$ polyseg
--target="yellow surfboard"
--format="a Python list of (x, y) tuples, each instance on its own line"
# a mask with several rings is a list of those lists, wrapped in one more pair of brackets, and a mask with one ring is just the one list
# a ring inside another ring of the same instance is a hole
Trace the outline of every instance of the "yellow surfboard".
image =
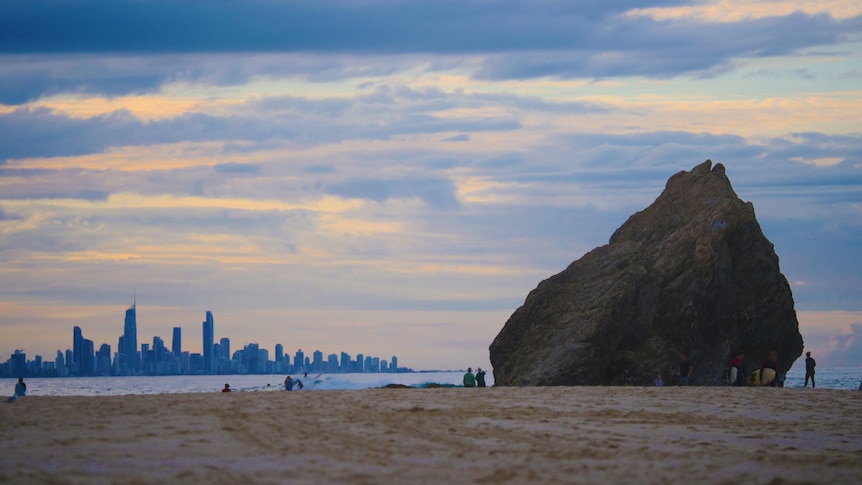
[(761, 377), (761, 370), (759, 369), (755, 371), (751, 374), (751, 380), (752, 384), (759, 386), (763, 386), (768, 385), (772, 383), (776, 377), (776, 374), (774, 370), (769, 368), (763, 368)]

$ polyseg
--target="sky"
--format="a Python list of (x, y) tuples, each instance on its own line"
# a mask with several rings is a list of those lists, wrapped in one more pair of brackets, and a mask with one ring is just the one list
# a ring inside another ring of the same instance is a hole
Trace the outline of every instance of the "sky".
[(140, 344), (159, 336), (169, 343), (173, 327), (182, 326), (184, 350), (200, 353), (205, 310), (214, 312), (216, 340), (228, 336), (234, 349), (253, 341), (266, 348), (374, 355), (417, 369), (490, 368), (488, 346), (531, 289), (607, 239), (628, 217), (656, 200), (669, 176), (710, 159), (723, 164), (739, 197), (750, 202), (792, 288), (804, 343), (821, 366), (862, 366), (862, 3), (846, 0), (674, 0), (496, 1), (486, 0), (150, 1), (48, 0), (0, 3), (0, 357), (19, 349), (49, 359), (72, 345), (72, 327), (81, 326), (85, 338), (116, 347), (126, 308), (136, 301)]

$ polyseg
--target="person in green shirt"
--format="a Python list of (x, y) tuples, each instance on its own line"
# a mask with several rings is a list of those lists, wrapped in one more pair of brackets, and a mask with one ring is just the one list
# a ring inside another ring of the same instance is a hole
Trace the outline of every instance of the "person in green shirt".
[(472, 368), (468, 368), (467, 372), (464, 374), (463, 381), (464, 387), (475, 387), (476, 384), (475, 377), (472, 372)]

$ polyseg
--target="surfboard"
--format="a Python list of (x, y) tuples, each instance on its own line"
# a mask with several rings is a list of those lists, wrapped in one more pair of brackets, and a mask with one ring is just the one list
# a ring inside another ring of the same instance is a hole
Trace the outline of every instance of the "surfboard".
[(738, 370), (735, 366), (730, 368), (729, 377), (729, 383), (733, 385), (736, 381), (738, 376)]
[(770, 385), (776, 376), (775, 370), (768, 368), (764, 368), (762, 377), (761, 374), (761, 370), (758, 369), (751, 374), (751, 380), (752, 384), (759, 386)]

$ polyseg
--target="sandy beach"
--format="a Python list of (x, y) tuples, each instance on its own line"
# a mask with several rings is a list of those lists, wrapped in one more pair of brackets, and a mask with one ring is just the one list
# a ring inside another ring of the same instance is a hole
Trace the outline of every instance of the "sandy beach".
[(262, 483), (720, 483), (732, 484), (859, 483), (862, 477), (862, 392), (838, 390), (735, 388), (556, 387), (552, 388), (420, 389), (380, 389), (345, 391), (247, 392), (101, 397), (27, 397), (0, 406), (3, 439), (0, 448), (0, 482), (31, 483), (223, 483), (243, 481)]

